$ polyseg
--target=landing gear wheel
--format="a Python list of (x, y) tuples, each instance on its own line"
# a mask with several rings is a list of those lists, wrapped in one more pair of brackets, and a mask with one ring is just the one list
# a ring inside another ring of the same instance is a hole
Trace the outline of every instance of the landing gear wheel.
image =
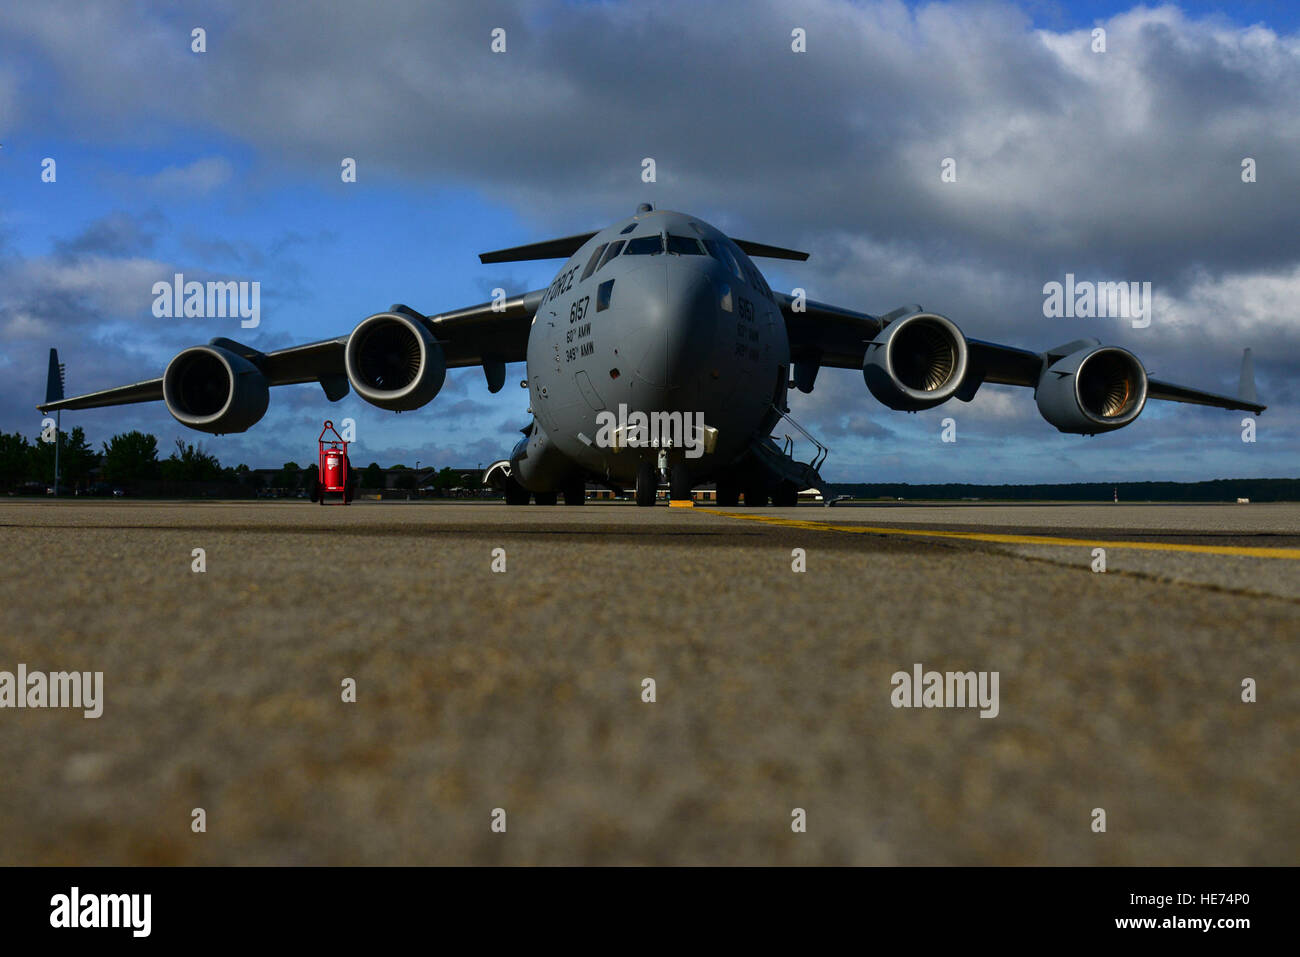
[(580, 506), (585, 504), (586, 498), (586, 483), (582, 476), (578, 476), (565, 483), (562, 490), (565, 506)]
[(739, 483), (730, 478), (718, 478), (716, 485), (716, 504), (722, 507), (733, 507), (738, 506), (741, 492)]
[(505, 487), (505, 498), (508, 505), (516, 506), (529, 504), (530, 495), (529, 491), (521, 486), (518, 482), (513, 479), (507, 479)]
[(636, 504), (640, 507), (653, 507), (657, 498), (658, 486), (658, 473), (653, 463), (649, 462), (642, 462), (638, 467), (636, 478)]
[(670, 500), (675, 501), (692, 501), (692, 482), (686, 465), (682, 463), (671, 465), (669, 474), (670, 478)]
[(310, 500), (323, 504), (323, 496), (321, 492), (322, 486), (319, 481), (313, 480), (310, 485), (309, 492)]
[(553, 505), (557, 504), (558, 498), (558, 493), (554, 491), (546, 492), (534, 493), (534, 502), (538, 505)]
[(793, 507), (797, 506), (798, 500), (798, 488), (794, 483), (787, 481), (782, 481), (772, 496), (772, 505), (779, 507)]
[(353, 482), (348, 482), (345, 484), (344, 499), (344, 503), (349, 504), (352, 502), (356, 486)]
[(748, 507), (764, 507), (767, 503), (767, 494), (765, 484), (760, 480), (756, 480), (752, 479), (745, 485), (744, 492), (745, 505)]

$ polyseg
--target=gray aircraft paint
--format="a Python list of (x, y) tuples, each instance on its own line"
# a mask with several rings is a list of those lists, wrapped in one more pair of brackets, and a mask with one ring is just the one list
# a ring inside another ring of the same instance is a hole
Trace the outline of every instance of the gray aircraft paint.
[[(594, 235), (560, 268), (534, 318), (528, 344), (527, 364), (531, 406), (538, 426), (524, 444), (527, 456), (512, 455), (513, 475), (524, 486), (540, 492), (553, 488), (575, 465), (613, 482), (632, 483), (639, 462), (658, 453), (650, 449), (611, 450), (594, 444), (598, 428), (592, 397), (597, 396), (601, 408), (700, 413), (706, 425), (719, 430), (715, 451), (692, 461), (677, 448), (669, 453), (671, 463), (683, 462), (697, 482), (741, 456), (752, 442), (765, 436), (778, 419), (774, 401), (783, 409), (790, 350), (778, 309), (766, 290), (751, 283), (744, 270), (759, 270), (723, 233), (699, 219), (668, 210), (652, 210), (621, 221)], [(713, 255), (668, 252), (634, 255), (624, 251), (582, 279), (593, 251), (609, 243), (665, 234), (723, 243), (742, 264), (740, 276)], [(609, 307), (598, 312), (596, 299), (601, 283), (614, 281)], [(724, 312), (721, 301), (730, 292), (733, 310)], [(590, 323), (590, 332), (579, 339), (577, 332)]]

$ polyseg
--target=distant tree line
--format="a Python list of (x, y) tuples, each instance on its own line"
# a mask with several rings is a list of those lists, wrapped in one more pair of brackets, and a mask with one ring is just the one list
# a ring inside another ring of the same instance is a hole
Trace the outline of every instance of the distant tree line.
[[(146, 480), (173, 482), (236, 482), (250, 472), (248, 466), (225, 467), (200, 445), (177, 439), (173, 452), (165, 459), (159, 459), (157, 440), (153, 435), (135, 431), (115, 435), (98, 451), (88, 444), (82, 428), (77, 427), (68, 432), (60, 432), (58, 453), (60, 485), (72, 490), (88, 489), (93, 483), (121, 484)], [(0, 432), (0, 487), (7, 491), (27, 489), (31, 486), (50, 486), (54, 483), (55, 443), (37, 437), (30, 441), (23, 434)]]
[(1225, 479), (1188, 483), (1166, 482), (1127, 482), (1014, 485), (981, 485), (959, 484), (917, 485), (902, 483), (832, 483), (834, 494), (847, 494), (859, 499), (953, 500), (970, 499), (1016, 501), (1057, 501), (1112, 502), (1117, 492), (1119, 502), (1144, 501), (1233, 502), (1238, 498), (1248, 498), (1253, 502), (1300, 501), (1300, 478)]
[[(97, 451), (87, 443), (82, 427), (59, 433), (59, 482), (62, 490), (107, 494), (114, 489), (142, 489), (151, 494), (186, 494), (186, 487), (211, 486), (229, 494), (251, 494), (270, 489), (288, 493), (309, 490), (317, 478), (318, 465), (301, 466), (292, 460), (273, 473), (251, 470), (248, 465), (225, 466), (199, 443), (188, 443), (178, 438), (169, 457), (160, 458), (156, 436), (135, 430), (115, 435)], [(0, 432), (0, 492), (42, 494), (54, 483), (55, 444), (37, 436), (30, 440), (21, 434)], [(392, 486), (408, 490), (431, 486), (438, 495), (462, 483), (464, 474), (448, 467), (437, 471), (422, 468), (418, 474), (402, 464), (386, 471), (398, 471)], [(387, 472), (373, 461), (359, 473), (361, 488), (384, 488)]]

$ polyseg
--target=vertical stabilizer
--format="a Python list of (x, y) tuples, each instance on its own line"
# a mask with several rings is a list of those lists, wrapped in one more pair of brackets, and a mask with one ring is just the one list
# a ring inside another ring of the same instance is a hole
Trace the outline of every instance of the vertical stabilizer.
[(49, 355), (49, 363), (45, 403), (48, 403), (64, 399), (63, 370), (58, 360), (57, 349), (51, 347)]

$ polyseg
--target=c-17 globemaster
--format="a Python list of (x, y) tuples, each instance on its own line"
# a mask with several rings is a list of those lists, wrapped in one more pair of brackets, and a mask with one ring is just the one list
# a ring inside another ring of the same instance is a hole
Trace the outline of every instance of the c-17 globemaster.
[(566, 258), (566, 262), (546, 289), (428, 316), (403, 305), (366, 317), (348, 335), (266, 353), (223, 337), (181, 351), (158, 378), (40, 405), (41, 412), (162, 400), (179, 423), (213, 434), (244, 432), (264, 416), (271, 386), (317, 382), (332, 402), (354, 389), (362, 399), (389, 411), (415, 410), (436, 398), (449, 368), (481, 366), (491, 393), (504, 387), (508, 364), (525, 360), (532, 420), (508, 458), (493, 464), (484, 475), (514, 504), (583, 503), (587, 481), (636, 490), (637, 504), (654, 505), (661, 480), (667, 479), (672, 500), (689, 500), (693, 485), (716, 481), (718, 505), (795, 504), (800, 488), (822, 486), (816, 470), (826, 455), (823, 446), (809, 463), (796, 462), (770, 435), (788, 412), (787, 389), (811, 392), (821, 367), (861, 369), (869, 392), (890, 409), (919, 412), (955, 398), (969, 403), (984, 382), (1030, 387), (1042, 416), (1063, 433), (1096, 434), (1127, 426), (1153, 398), (1261, 413), (1245, 354), (1239, 398), (1217, 395), (1149, 378), (1139, 358), (1125, 349), (1082, 338), (1040, 353), (968, 338), (946, 317), (908, 305), (878, 316), (773, 292), (750, 256), (806, 261), (807, 253), (731, 238), (698, 218), (642, 204), (634, 215), (603, 230), (482, 254), (482, 263)]

